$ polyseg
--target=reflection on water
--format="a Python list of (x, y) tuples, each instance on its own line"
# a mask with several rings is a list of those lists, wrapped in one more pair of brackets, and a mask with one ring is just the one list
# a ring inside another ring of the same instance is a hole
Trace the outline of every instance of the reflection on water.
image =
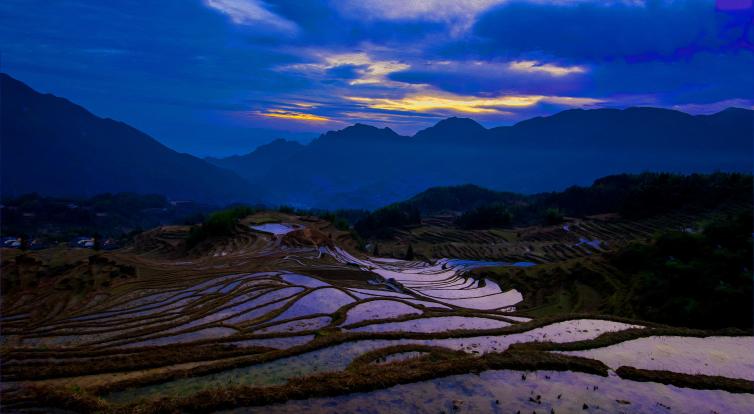
[(598, 412), (607, 413), (666, 413), (681, 412), (710, 413), (747, 413), (754, 405), (754, 394), (735, 394), (722, 391), (688, 389), (656, 383), (623, 380), (613, 374), (608, 377), (572, 372), (539, 371), (532, 373), (518, 371), (500, 370), (474, 374), (458, 375), (421, 382), (396, 386), (382, 390), (335, 397), (298, 400), (272, 406), (241, 408), (224, 412), (229, 413), (279, 413), (326, 412), (351, 413), (364, 412), (377, 413), (420, 412), (434, 413), (443, 412), (493, 413), (582, 413)]
[(654, 336), (627, 341), (606, 347), (580, 351), (572, 351), (563, 353), (601, 360), (613, 369), (625, 365), (643, 369), (662, 370), (692, 374), (713, 375), (754, 380), (754, 338), (750, 336), (746, 337), (713, 337), (701, 338), (674, 336)]
[(627, 329), (634, 326), (616, 322), (584, 319), (559, 322), (518, 334), (481, 336), (466, 338), (428, 339), (366, 340), (349, 342), (314, 351), (261, 364), (224, 371), (213, 375), (193, 377), (172, 381), (167, 383), (126, 390), (110, 394), (107, 399), (118, 402), (129, 401), (135, 398), (189, 392), (230, 384), (265, 385), (280, 384), (293, 377), (309, 375), (320, 372), (340, 371), (346, 368), (353, 359), (369, 351), (395, 345), (414, 344), (437, 346), (474, 353), (501, 352), (514, 343), (538, 341), (568, 342), (594, 338), (604, 332)]
[(419, 332), (423, 333), (438, 332), (453, 330), (461, 330), (496, 329), (509, 326), (509, 323), (502, 321), (488, 318), (457, 316), (449, 316), (445, 317), (438, 317), (424, 318), (406, 321), (375, 324), (365, 326), (353, 329), (353, 331), (362, 332)]
[(252, 229), (276, 235), (283, 235), (288, 233), (299, 229), (300, 227), (296, 225), (291, 224), (275, 223), (267, 223), (262, 225), (250, 226)]

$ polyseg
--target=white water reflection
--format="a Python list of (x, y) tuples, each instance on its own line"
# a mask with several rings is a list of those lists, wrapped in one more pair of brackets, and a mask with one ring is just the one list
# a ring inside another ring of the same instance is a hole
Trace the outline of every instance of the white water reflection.
[(509, 311), (516, 304), (523, 300), (521, 293), (516, 290), (503, 291), (497, 283), (490, 279), (478, 280), (464, 276), (467, 271), (480, 267), (501, 266), (530, 266), (534, 263), (525, 262), (513, 263), (465, 260), (457, 259), (442, 259), (429, 263), (415, 261), (358, 259), (349, 253), (337, 247), (333, 249), (322, 247), (321, 252), (330, 255), (343, 263), (357, 265), (363, 269), (378, 274), (390, 286), (399, 286), (413, 294), (438, 301), (442, 303), (463, 308), (479, 310), (498, 310)]
[(724, 391), (690, 389), (655, 383), (624, 380), (614, 375), (606, 377), (576, 372), (543, 371), (531, 372), (497, 370), (473, 374), (456, 375), (427, 381), (401, 385), (372, 392), (351, 394), (342, 396), (290, 401), (286, 403), (261, 407), (251, 407), (225, 411), (227, 413), (273, 413), (334, 412), (332, 407), (337, 407), (337, 413), (363, 413), (368, 406), (368, 413), (428, 412), (507, 413), (589, 413), (593, 412), (616, 413), (749, 413), (754, 405), (754, 394), (735, 394)]
[(277, 235), (283, 235), (301, 228), (301, 226), (293, 224), (275, 223), (267, 223), (262, 225), (250, 226), (250, 227), (255, 230), (272, 234)]
[(626, 365), (641, 369), (660, 370), (691, 374), (713, 375), (754, 380), (754, 337), (749, 336), (737, 337), (710, 337), (702, 338), (675, 336), (653, 336), (623, 342), (605, 347), (579, 351), (571, 351), (562, 353), (600, 360), (613, 369)]

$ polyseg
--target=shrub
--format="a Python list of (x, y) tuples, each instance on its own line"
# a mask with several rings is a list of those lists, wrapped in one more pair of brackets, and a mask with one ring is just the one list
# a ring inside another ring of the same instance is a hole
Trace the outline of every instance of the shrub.
[(287, 205), (282, 205), (278, 207), (278, 211), (285, 214), (293, 214), (297, 211), (292, 207)]
[(747, 212), (735, 217), (715, 221), (708, 224), (701, 233), (669, 232), (660, 235), (649, 245), (633, 244), (625, 248), (612, 259), (613, 264), (623, 271), (634, 293), (631, 298), (632, 306), (638, 316), (644, 319), (675, 325), (703, 328), (738, 327), (752, 327), (752, 285), (753, 281), (751, 268), (752, 248), (752, 216)]
[(418, 209), (414, 206), (407, 203), (396, 203), (380, 209), (376, 210), (357, 222), (354, 227), (359, 234), (363, 237), (373, 237), (383, 238), (391, 236), (393, 228), (409, 225), (419, 224), (421, 221), (421, 215)]
[(245, 206), (239, 206), (215, 212), (211, 214), (201, 225), (192, 227), (186, 242), (186, 246), (190, 249), (205, 240), (218, 237), (226, 237), (231, 235), (235, 232), (235, 227), (239, 219), (257, 212), (253, 208)]
[(559, 224), (563, 222), (563, 213), (557, 208), (548, 208), (545, 212), (545, 223), (549, 225)]
[(456, 224), (460, 227), (466, 229), (482, 229), (496, 227), (503, 227), (511, 225), (513, 219), (513, 215), (505, 205), (498, 203), (493, 203), (478, 207), (464, 213), (457, 219)]

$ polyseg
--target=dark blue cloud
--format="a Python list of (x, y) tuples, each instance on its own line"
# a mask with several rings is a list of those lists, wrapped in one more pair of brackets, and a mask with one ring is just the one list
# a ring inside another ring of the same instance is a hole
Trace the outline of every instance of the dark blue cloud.
[(328, 77), (342, 80), (350, 80), (355, 79), (359, 76), (358, 71), (359, 69), (363, 69), (366, 67), (362, 65), (343, 65), (331, 68), (326, 71), (326, 74)]
[[(478, 97), (505, 95), (554, 95), (605, 99), (605, 106), (636, 103), (668, 106), (754, 99), (752, 11), (716, 11), (713, 1), (648, 1), (646, 6), (596, 2), (574, 4), (514, 1), (486, 10), (465, 32), (443, 20), (416, 17), (394, 20), (347, 14), (334, 9), (338, 2), (287, 0), (270, 1), (246, 0), (264, 8), (277, 24), (235, 22), (232, 16), (199, 0), (123, 1), (73, 0), (54, 2), (39, 0), (5, 0), (0, 3), (0, 49), (3, 53), (2, 70), (40, 90), (69, 98), (98, 114), (129, 122), (176, 149), (202, 154), (239, 153), (270, 140), (270, 128), (280, 130), (280, 136), (303, 130), (315, 132), (357, 121), (392, 126), (407, 134), (449, 114), (443, 111), (411, 112), (377, 109), (349, 100), (349, 96), (399, 99), (418, 90)], [(530, 107), (477, 116), (486, 125), (503, 124), (565, 108), (561, 105), (541, 103)], [(564, 76), (553, 76), (541, 71), (511, 71), (507, 65), (517, 59), (562, 66), (577, 65), (586, 70)], [(332, 119), (330, 123), (306, 123), (260, 117), (259, 113), (272, 109), (307, 112)], [(324, 64), (329, 56), (360, 53), (368, 56), (372, 65), (360, 63)], [(380, 72), (398, 63), (408, 68)], [(370, 83), (357, 82), (366, 76), (372, 76)]]
[(681, 49), (694, 49), (710, 51), (720, 51), (732, 48), (750, 48), (752, 44), (750, 30), (746, 27), (751, 25), (751, 10), (740, 12), (724, 12), (716, 10), (712, 1), (683, 0), (677, 1), (647, 0), (645, 6), (619, 2), (600, 2), (547, 4), (516, 1), (504, 4), (485, 13), (475, 25), (474, 32), (481, 40), (478, 44), (478, 52), (488, 55), (508, 54), (515, 56), (541, 52), (554, 56), (582, 60), (600, 60), (644, 55), (659, 57), (673, 56)]
[(568, 95), (581, 93), (583, 85), (587, 82), (587, 74), (576, 74), (560, 77), (554, 77), (545, 73), (519, 73), (508, 69), (507, 62), (462, 62), (451, 64), (439, 65), (398, 72), (391, 74), (390, 79), (414, 84), (430, 84), (442, 90), (462, 95), (493, 96), (504, 94)]
[(750, 99), (754, 97), (754, 79), (751, 75), (754, 64), (754, 54), (742, 52), (725, 54), (702, 52), (686, 59), (674, 61), (659, 61), (631, 62), (617, 61), (595, 66), (585, 89), (596, 95), (607, 96), (619, 94), (654, 95), (658, 97), (657, 105), (670, 105), (683, 102), (705, 103), (734, 98), (745, 98)]

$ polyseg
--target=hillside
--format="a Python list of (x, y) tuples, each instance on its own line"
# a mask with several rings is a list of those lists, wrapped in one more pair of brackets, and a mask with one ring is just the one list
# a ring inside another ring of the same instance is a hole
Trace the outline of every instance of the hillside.
[(186, 199), (209, 202), (255, 201), (250, 184), (231, 171), (219, 168), (191, 155), (178, 153), (125, 123), (98, 117), (68, 100), (51, 95), (38, 93), (26, 85), (5, 74), (0, 74), (2, 137), (2, 195), (14, 196), (32, 192), (55, 196), (87, 196), (108, 192), (161, 193), (173, 199)]
[(695, 213), (728, 204), (751, 204), (752, 176), (747, 174), (725, 173), (681, 175), (662, 173), (645, 173), (641, 174), (623, 174), (601, 177), (588, 186), (572, 186), (562, 191), (529, 195), (507, 192), (500, 192), (472, 185), (466, 185), (431, 188), (403, 201), (380, 208), (366, 215), (354, 227), (365, 237), (390, 238), (398, 227), (421, 224), (422, 219), (443, 216), (453, 221), (456, 226), (469, 229), (506, 228), (536, 225), (550, 225), (562, 223), (567, 217), (583, 217), (593, 215), (616, 214), (628, 219), (640, 219), (677, 211)]

